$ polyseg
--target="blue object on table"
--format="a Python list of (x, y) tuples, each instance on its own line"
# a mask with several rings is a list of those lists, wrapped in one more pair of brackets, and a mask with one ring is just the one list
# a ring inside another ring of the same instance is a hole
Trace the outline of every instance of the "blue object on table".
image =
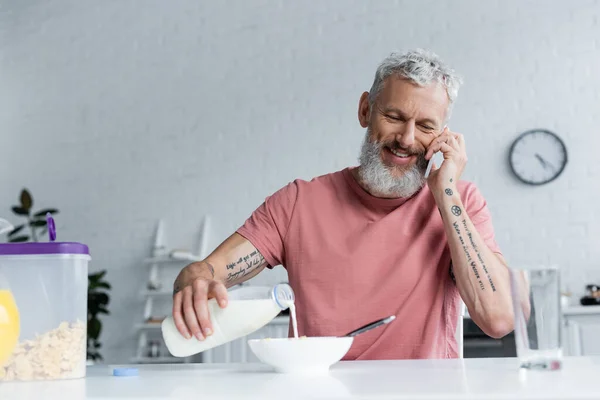
[(114, 369), (113, 370), (113, 376), (117, 376), (121, 377), (126, 376), (138, 376), (139, 372), (137, 368), (116, 368)]

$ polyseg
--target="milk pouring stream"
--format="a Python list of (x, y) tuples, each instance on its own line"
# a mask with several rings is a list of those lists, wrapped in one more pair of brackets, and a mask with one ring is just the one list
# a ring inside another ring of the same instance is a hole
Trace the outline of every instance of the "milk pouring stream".
[[(200, 342), (194, 337), (187, 339), (180, 334), (175, 325), (172, 316), (167, 317), (162, 324), (162, 332), (165, 343), (170, 353), (176, 357), (185, 357), (202, 352), (225, 343), (247, 335), (259, 329), (267, 324), (283, 310), (294, 305), (294, 294), (292, 288), (286, 284), (279, 284), (271, 288), (265, 287), (246, 287), (228, 292), (228, 306), (223, 309), (217, 304), (216, 299), (211, 299), (207, 302), (213, 328), (213, 334)], [(297, 327), (294, 330), (297, 337)]]

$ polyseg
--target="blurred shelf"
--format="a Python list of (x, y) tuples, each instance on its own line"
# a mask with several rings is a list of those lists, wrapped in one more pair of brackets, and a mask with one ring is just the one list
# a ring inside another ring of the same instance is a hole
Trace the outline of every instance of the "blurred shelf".
[(562, 309), (563, 315), (591, 315), (600, 314), (600, 306), (596, 305), (586, 306), (580, 306), (574, 305)]
[[(134, 363), (147, 364), (184, 363), (189, 362), (190, 358), (174, 358), (161, 344), (159, 352), (148, 353), (149, 347), (153, 346), (151, 341), (157, 336), (164, 342), (161, 332), (163, 317), (166, 311), (156, 311), (154, 307), (160, 303), (165, 303), (172, 299), (173, 293), (171, 283), (165, 284), (164, 270), (175, 268), (179, 269), (193, 262), (201, 260), (201, 255), (206, 253), (206, 247), (208, 220), (208, 216), (204, 216), (203, 227), (200, 244), (197, 250), (171, 249), (165, 243), (166, 236), (164, 223), (164, 219), (159, 219), (156, 228), (152, 250), (148, 255), (139, 262), (146, 266), (148, 275), (147, 284), (138, 292), (144, 303), (143, 315), (139, 319), (131, 321), (137, 337), (137, 345), (130, 361)], [(161, 355), (161, 357), (146, 357), (152, 354)]]

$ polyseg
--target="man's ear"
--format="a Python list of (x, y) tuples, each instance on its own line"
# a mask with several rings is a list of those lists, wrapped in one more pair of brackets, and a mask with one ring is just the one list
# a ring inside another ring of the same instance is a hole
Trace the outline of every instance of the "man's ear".
[(358, 113), (358, 117), (360, 125), (364, 128), (368, 128), (368, 123), (371, 110), (370, 109), (370, 105), (368, 99), (369, 92), (364, 92), (361, 96), (359, 102)]

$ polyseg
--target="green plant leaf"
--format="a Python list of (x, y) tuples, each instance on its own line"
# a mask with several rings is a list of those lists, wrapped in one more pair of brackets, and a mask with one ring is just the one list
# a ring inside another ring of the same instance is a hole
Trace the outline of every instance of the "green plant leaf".
[(90, 359), (94, 361), (99, 360), (103, 360), (102, 356), (96, 351), (88, 351), (87, 354), (87, 359)]
[(109, 302), (109, 296), (105, 293), (99, 292), (101, 293), (97, 293), (96, 298), (98, 303), (102, 305), (107, 305)]
[(91, 274), (88, 276), (89, 280), (95, 281), (99, 281), (105, 276), (107, 271), (105, 270), (104, 270)]
[[(107, 294), (106, 293), (98, 292), (94, 292), (96, 293), (91, 293), (90, 292), (89, 297), (93, 303), (101, 305), (107, 305), (109, 302), (109, 298)], [(89, 304), (90, 300), (88, 300)]]
[(34, 227), (44, 227), (47, 225), (47, 221), (45, 220), (34, 220), (30, 222), (30, 225)]
[(18, 215), (27, 216), (29, 215), (29, 211), (26, 209), (22, 207), (18, 206), (13, 206), (12, 209), (13, 213), (17, 214)]
[(27, 242), (29, 239), (29, 237), (24, 235), (21, 236), (13, 237), (12, 236), (9, 240), (10, 243), (14, 243)]
[(51, 208), (47, 208), (49, 209), (44, 209), (37, 212), (32, 216), (37, 217), (45, 217), (47, 213), (49, 213), (53, 215), (59, 213), (59, 210)]
[(96, 340), (99, 336), (101, 332), (102, 328), (102, 324), (100, 320), (94, 318), (94, 319), (89, 320), (87, 325), (88, 332), (88, 336), (93, 339)]
[(31, 208), (33, 204), (33, 200), (31, 195), (27, 189), (23, 189), (21, 193), (20, 198), (21, 205), (25, 210), (30, 211)]
[(110, 300), (109, 295), (103, 291), (111, 289), (111, 285), (103, 279), (106, 274), (107, 270), (102, 270), (88, 275), (88, 290), (87, 313), (87, 358), (95, 361), (103, 359), (102, 355), (95, 349), (102, 347), (98, 339), (102, 330), (102, 323), (97, 317), (102, 314), (110, 314), (107, 306)]
[(107, 282), (103, 281), (96, 283), (96, 288), (100, 288), (111, 289), (111, 285)]
[(9, 231), (8, 236), (9, 238), (13, 236), (22, 230), (25, 226), (24, 224), (23, 224), (16, 227), (10, 232)]
[(97, 310), (100, 305), (101, 305), (99, 301), (98, 300), (98, 293), (94, 292), (89, 292), (88, 295), (88, 311), (92, 314), (97, 314)]

